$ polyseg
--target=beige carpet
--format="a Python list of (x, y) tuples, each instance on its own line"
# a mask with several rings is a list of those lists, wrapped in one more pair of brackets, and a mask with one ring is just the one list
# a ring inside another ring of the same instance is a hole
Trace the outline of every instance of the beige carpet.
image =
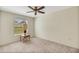
[(37, 38), (31, 38), (31, 41), (28, 41), (24, 43), (19, 41), (12, 44), (7, 45), (2, 47), (0, 47), (0, 52), (27, 52), (30, 53), (28, 52), (35, 53), (66, 53), (79, 52), (79, 50), (72, 48), (59, 44), (46, 40), (41, 39)]

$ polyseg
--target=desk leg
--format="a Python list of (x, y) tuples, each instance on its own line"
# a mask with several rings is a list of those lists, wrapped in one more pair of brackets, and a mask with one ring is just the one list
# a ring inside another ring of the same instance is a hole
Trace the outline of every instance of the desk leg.
[(21, 35), (20, 37), (20, 42), (21, 40)]

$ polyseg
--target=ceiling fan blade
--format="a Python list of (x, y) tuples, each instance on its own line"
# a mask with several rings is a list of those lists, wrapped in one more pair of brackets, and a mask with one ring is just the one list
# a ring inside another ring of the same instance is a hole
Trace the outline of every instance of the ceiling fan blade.
[(46, 12), (40, 11), (37, 12), (44, 14)]
[(46, 7), (43, 6), (37, 9), (40, 10)]
[(31, 9), (34, 10), (31, 6), (27, 6)]
[(35, 12), (33, 11), (29, 11), (26, 13)]

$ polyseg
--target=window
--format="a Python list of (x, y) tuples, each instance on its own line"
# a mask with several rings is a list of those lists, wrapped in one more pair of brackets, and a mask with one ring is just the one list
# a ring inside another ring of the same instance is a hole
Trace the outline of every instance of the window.
[(27, 30), (27, 21), (23, 19), (19, 19), (19, 18), (15, 20), (14, 23), (14, 33), (17, 34), (21, 34), (25, 31), (23, 30)]

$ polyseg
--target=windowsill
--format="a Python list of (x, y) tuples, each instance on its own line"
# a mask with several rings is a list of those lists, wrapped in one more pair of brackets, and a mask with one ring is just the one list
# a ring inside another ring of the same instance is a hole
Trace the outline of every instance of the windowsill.
[[(21, 34), (14, 34), (14, 36), (17, 36), (24, 35), (24, 33), (19, 33)], [(28, 35), (27, 33), (26, 35)]]
[(20, 34), (14, 34), (15, 36), (19, 36), (24, 34), (22, 33)]

